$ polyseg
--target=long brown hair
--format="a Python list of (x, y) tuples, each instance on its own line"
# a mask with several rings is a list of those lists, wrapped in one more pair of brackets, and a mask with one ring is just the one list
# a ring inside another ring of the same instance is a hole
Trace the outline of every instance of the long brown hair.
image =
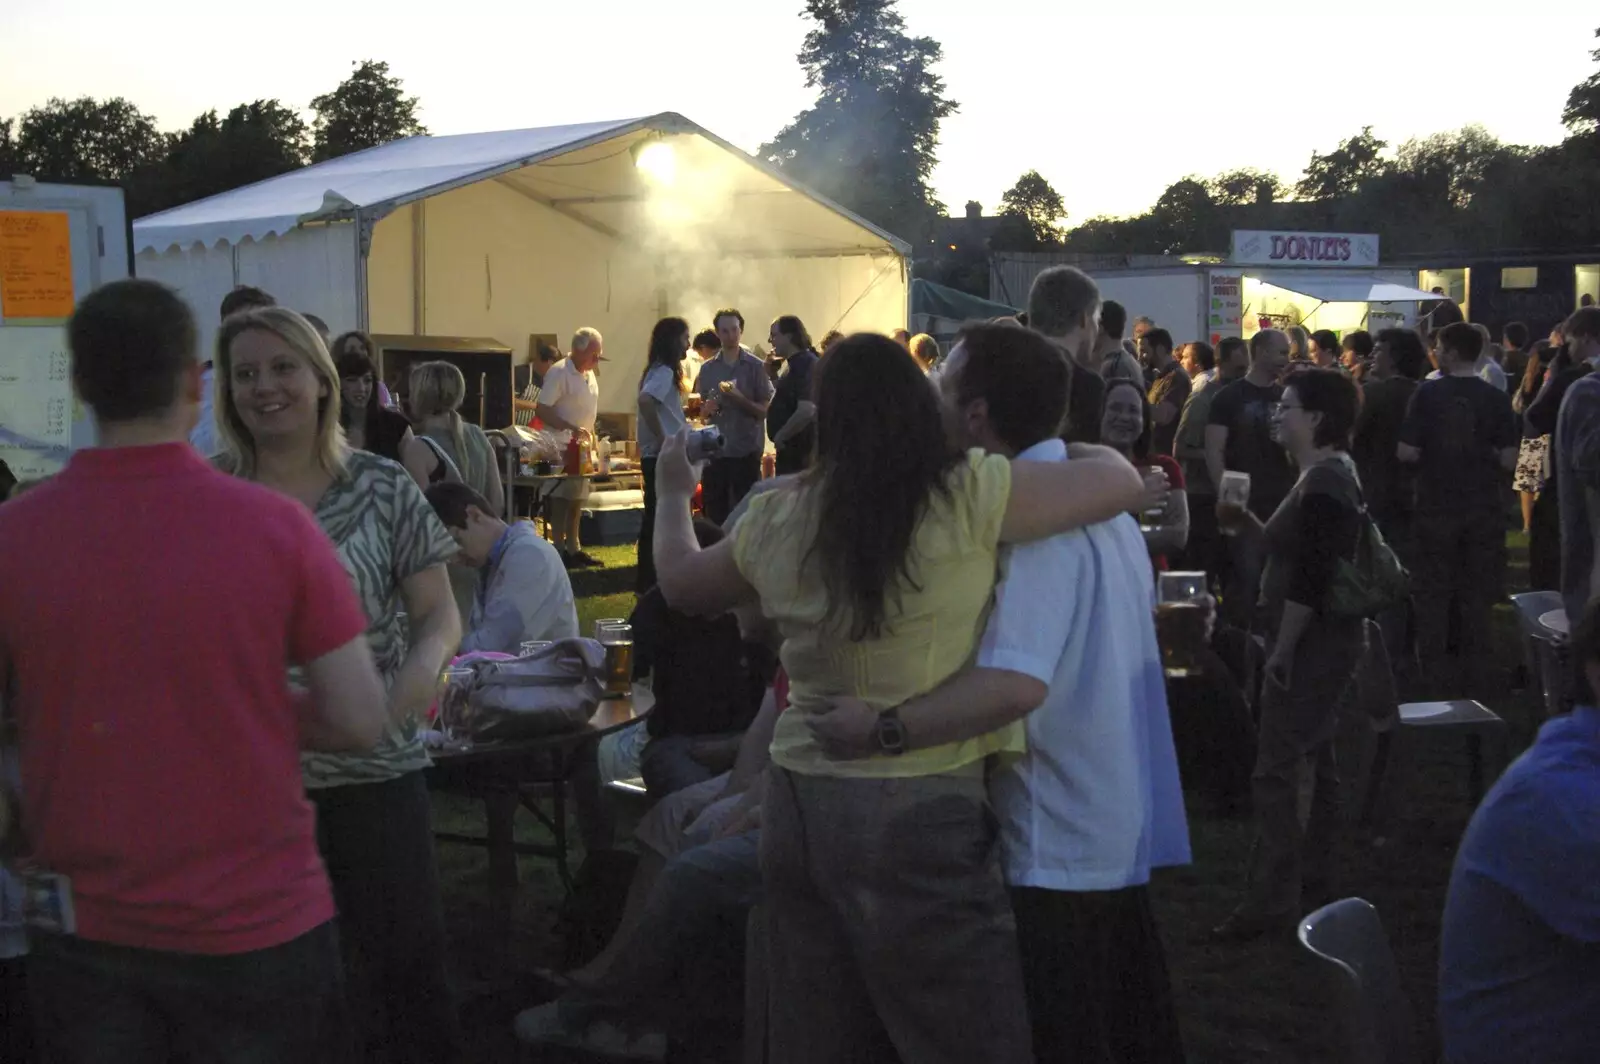
[(937, 395), (922, 371), (895, 341), (877, 334), (858, 334), (842, 341), (816, 368), (816, 462), (804, 476), (817, 494), (816, 531), (805, 560), (818, 560), (828, 600), (828, 622), (849, 618), (849, 638), (857, 642), (881, 636), (892, 614), (898, 611), (900, 582), (920, 591), (912, 548), (916, 529), (934, 495), (950, 495), (949, 475), (961, 457), (946, 441)]

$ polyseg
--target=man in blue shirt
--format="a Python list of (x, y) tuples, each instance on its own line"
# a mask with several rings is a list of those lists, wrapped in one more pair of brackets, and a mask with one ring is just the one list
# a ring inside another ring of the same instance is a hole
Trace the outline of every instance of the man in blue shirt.
[(524, 641), (554, 641), (578, 635), (578, 626), (573, 593), (565, 566), (555, 548), (539, 536), (531, 523), (520, 521), (510, 525), (495, 515), (495, 508), (473, 489), (458, 482), (441, 482), (428, 488), (425, 496), (461, 548), (461, 563), (481, 570), (481, 576), (459, 652), (487, 651), (517, 655)]
[[(1003, 551), (1001, 579), (976, 663), (933, 691), (897, 707), (908, 744), (933, 722), (967, 721), (972, 736), (1026, 715), (1027, 753), (991, 775), (990, 796), (999, 824), (1003, 869), (1011, 890), (1038, 1061), (1044, 1064), (1151, 1064), (1184, 1059), (1164, 953), (1147, 892), (1151, 868), (1189, 863), (1189, 839), (1153, 615), (1154, 589), (1149, 555), (1134, 518), (1123, 517)], [(966, 329), (936, 375), (954, 443), (1025, 460), (1067, 462), (1067, 447), (1058, 437), (1064, 370), (1041, 365), (1015, 326), (987, 325)], [(838, 703), (812, 725), (833, 756), (859, 756), (875, 713), (854, 700)]]
[(1569, 715), (1546, 722), (1534, 744), (1499, 779), (1471, 820), (1457, 855), (1444, 911), (1440, 947), (1439, 1020), (1448, 1064), (1502, 1064), (1509, 1061), (1570, 1064), (1600, 1060), (1600, 715), (1594, 692), (1600, 688), (1600, 602), (1590, 603), (1570, 643), (1582, 703)]

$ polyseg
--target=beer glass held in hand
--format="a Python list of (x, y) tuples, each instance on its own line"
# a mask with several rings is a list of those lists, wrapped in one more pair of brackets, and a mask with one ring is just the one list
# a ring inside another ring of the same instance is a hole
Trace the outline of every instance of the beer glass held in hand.
[(1163, 572), (1158, 576), (1156, 617), (1157, 633), (1165, 675), (1175, 678), (1199, 675), (1199, 654), (1207, 642), (1210, 606), (1207, 597), (1205, 572)]
[(605, 650), (605, 683), (607, 696), (623, 696), (631, 693), (633, 666), (633, 637), (631, 625), (622, 623), (606, 627), (599, 633), (599, 641)]
[(1235, 536), (1244, 525), (1250, 493), (1250, 477), (1248, 473), (1228, 471), (1223, 474), (1216, 502), (1216, 516), (1219, 529), (1227, 536)]

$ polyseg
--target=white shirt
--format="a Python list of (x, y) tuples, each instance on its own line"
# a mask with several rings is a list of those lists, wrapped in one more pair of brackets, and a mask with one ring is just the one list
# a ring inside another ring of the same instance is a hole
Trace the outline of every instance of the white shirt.
[[(1078, 892), (1114, 890), (1148, 883), (1151, 868), (1189, 863), (1187, 824), (1153, 619), (1154, 585), (1148, 553), (1134, 518), (1124, 515), (1106, 522), (1003, 551), (1002, 578), (979, 652), (978, 665), (1023, 673), (1050, 684), (1047, 699), (1026, 718), (1028, 752), (991, 777), (990, 796), (1000, 821), (1003, 867), (1009, 885)], [(1021, 453), (1020, 460), (1066, 461), (1065, 444), (1051, 439)]]
[(213, 407), (214, 401), (214, 367), (203, 370), (199, 420), (190, 435), (190, 441), (203, 457), (212, 457), (221, 450), (215, 420)]
[[(1502, 368), (1487, 355), (1482, 355), (1475, 364), (1474, 371), (1476, 376), (1494, 386), (1501, 391), (1506, 391), (1508, 386), (1506, 374)], [(1426, 380), (1440, 380), (1444, 375), (1440, 370), (1435, 369), (1426, 376)]]
[(558, 362), (547, 371), (538, 402), (553, 409), (558, 416), (572, 425), (592, 431), (597, 420), (599, 388), (595, 372), (579, 373), (568, 358)]
[(663, 435), (657, 438), (641, 413), (637, 428), (640, 455), (647, 457), (657, 457), (664, 439), (686, 426), (681, 394), (671, 369), (658, 363), (650, 368), (641, 385), (640, 396), (650, 396), (657, 401), (655, 407)]

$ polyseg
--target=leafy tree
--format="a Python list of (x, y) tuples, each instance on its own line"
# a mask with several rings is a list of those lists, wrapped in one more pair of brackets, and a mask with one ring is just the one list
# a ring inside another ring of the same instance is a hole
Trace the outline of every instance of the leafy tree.
[(806, 86), (820, 90), (816, 104), (800, 114), (759, 151), (768, 163), (884, 228), (918, 245), (931, 235), (944, 210), (928, 182), (935, 163), (940, 123), (958, 108), (945, 97), (945, 83), (932, 69), (942, 58), (942, 47), (929, 37), (909, 37), (893, 0), (807, 0), (806, 13), (817, 25), (806, 34), (798, 59), (806, 73)]
[(1275, 174), (1252, 168), (1238, 168), (1219, 175), (1207, 182), (1206, 186), (1212, 200), (1218, 205), (1233, 206), (1250, 204), (1265, 205), (1275, 202), (1283, 197), (1284, 187), (1282, 180)]
[(69, 181), (80, 180), (128, 181), (139, 171), (159, 162), (166, 150), (166, 138), (157, 131), (154, 120), (121, 97), (101, 101), (86, 96), (72, 101), (55, 98), (22, 114), (15, 147), (23, 171), (44, 178)]
[[(1597, 71), (1571, 90), (1562, 115), (1562, 121), (1574, 135), (1593, 137), (1600, 128), (1600, 71)], [(1600, 63), (1600, 48), (1590, 52), (1592, 61)], [(1600, 29), (1596, 29), (1595, 35), (1600, 38)]]
[(1457, 131), (1410, 139), (1399, 148), (1392, 172), (1429, 183), (1451, 208), (1464, 208), (1470, 205), (1492, 171), (1511, 151), (1481, 125), (1472, 124)]
[(401, 79), (390, 76), (387, 62), (365, 60), (355, 64), (355, 71), (333, 91), (312, 98), (311, 108), (316, 114), (313, 147), (313, 161), (322, 161), (403, 138), (428, 133), (417, 117), (419, 98), (404, 95)]
[(181, 204), (271, 177), (304, 166), (309, 156), (308, 128), (299, 114), (275, 100), (259, 100), (236, 106), (220, 121), (214, 109), (197, 117), (189, 128), (173, 137), (166, 161), (162, 193), (166, 206)]
[(1314, 153), (1302, 179), (1296, 186), (1296, 192), (1302, 199), (1315, 200), (1331, 199), (1352, 194), (1366, 182), (1382, 175), (1387, 165), (1380, 155), (1388, 143), (1373, 136), (1370, 126), (1365, 126), (1359, 134), (1340, 143), (1337, 149), (1325, 155)]
[(1001, 215), (1008, 221), (996, 237), (997, 244), (1004, 242), (1006, 250), (1060, 246), (1064, 236), (1065, 204), (1059, 192), (1036, 170), (1031, 170), (1021, 176), (1011, 189), (1003, 195)]
[(0, 119), (0, 179), (8, 178), (21, 170), (21, 158), (13, 134), (13, 119)]
[(1201, 249), (1210, 243), (1210, 236), (1216, 221), (1216, 207), (1206, 183), (1193, 176), (1182, 179), (1169, 186), (1159, 198), (1151, 214), (1158, 236), (1161, 253), (1168, 254)]

